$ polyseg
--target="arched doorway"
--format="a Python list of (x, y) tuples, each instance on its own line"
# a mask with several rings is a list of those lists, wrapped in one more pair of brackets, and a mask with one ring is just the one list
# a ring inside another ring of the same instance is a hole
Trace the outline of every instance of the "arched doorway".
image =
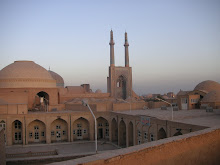
[(126, 147), (126, 126), (124, 121), (122, 120), (121, 119), (119, 126), (119, 146), (124, 147)]
[(6, 135), (6, 125), (5, 121), (2, 120), (0, 123), (0, 128), (3, 128), (4, 130), (4, 141), (6, 145), (6, 138), (7, 140)]
[(51, 123), (51, 142), (57, 142), (64, 141), (68, 141), (68, 126), (66, 121), (60, 118), (55, 120)]
[(167, 137), (165, 130), (163, 128), (160, 128), (159, 132), (158, 130), (158, 139), (157, 137), (158, 141), (160, 139), (168, 138)]
[(111, 122), (112, 129), (111, 133), (112, 131), (112, 142), (118, 144), (118, 128), (117, 123), (115, 119), (112, 119), (112, 124)]
[(12, 137), (13, 144), (23, 144), (22, 135), (22, 124), (19, 120), (15, 120), (12, 124), (12, 133), (13, 139)]
[(116, 87), (117, 98), (121, 98), (125, 100), (126, 98), (126, 78), (125, 80), (124, 75), (123, 77), (122, 75), (118, 77), (116, 84), (117, 88)]
[(128, 139), (129, 137), (128, 141), (129, 139), (129, 144), (127, 145), (132, 146), (133, 146), (133, 123), (131, 122), (129, 122), (128, 129)]
[(74, 120), (73, 127), (73, 140), (87, 140), (91, 139), (89, 137), (89, 121), (86, 119), (82, 117), (80, 117), (80, 118), (75, 121)]
[(46, 127), (44, 123), (42, 121), (38, 120), (36, 120), (32, 121), (28, 126), (28, 130), (27, 128), (28, 134), (28, 143), (46, 143)]
[(42, 91), (38, 93), (37, 93), (35, 97), (34, 109), (41, 111), (48, 111), (49, 101), (49, 96), (46, 92)]
[(109, 140), (109, 125), (108, 121), (104, 118), (103, 117), (99, 117), (98, 119), (97, 117), (97, 138), (100, 139), (105, 139)]

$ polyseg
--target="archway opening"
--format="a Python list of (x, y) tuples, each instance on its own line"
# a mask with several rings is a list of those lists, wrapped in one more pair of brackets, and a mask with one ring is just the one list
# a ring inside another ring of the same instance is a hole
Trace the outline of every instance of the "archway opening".
[(122, 120), (121, 119), (119, 126), (119, 146), (124, 147), (126, 147), (126, 126), (124, 121)]
[(112, 142), (118, 145), (118, 128), (117, 123), (115, 119), (112, 119), (112, 124), (111, 122), (112, 129), (111, 133), (112, 131)]
[(133, 146), (133, 124), (131, 121), (128, 126), (128, 132), (129, 144), (127, 145), (132, 146)]
[(51, 123), (51, 140), (52, 144), (54, 142), (63, 142), (68, 141), (68, 125), (66, 121), (60, 118), (59, 118), (55, 120)]
[(38, 93), (37, 93), (35, 97), (34, 109), (36, 110), (43, 111), (48, 111), (49, 101), (49, 96), (46, 92), (42, 91)]
[(103, 117), (99, 117), (98, 119), (97, 117), (97, 137), (98, 139), (102, 139), (109, 140), (109, 125), (108, 121), (104, 118)]
[(167, 138), (167, 135), (164, 129), (163, 128), (160, 128), (159, 132), (158, 130), (158, 139), (157, 137), (158, 140), (161, 139)]
[(88, 140), (90, 139), (89, 134), (89, 121), (86, 119), (82, 117), (80, 117), (80, 118), (75, 121), (74, 120), (73, 127), (73, 139), (74, 141), (79, 140)]
[(34, 143), (46, 143), (46, 127), (44, 123), (42, 121), (38, 120), (35, 120), (31, 122), (28, 126), (28, 142), (29, 144)]
[(124, 76), (120, 75), (122, 76), (119, 76), (116, 82), (117, 90), (116, 88), (117, 92), (117, 97), (120, 98), (124, 99), (125, 101), (126, 97), (126, 78), (125, 80)]

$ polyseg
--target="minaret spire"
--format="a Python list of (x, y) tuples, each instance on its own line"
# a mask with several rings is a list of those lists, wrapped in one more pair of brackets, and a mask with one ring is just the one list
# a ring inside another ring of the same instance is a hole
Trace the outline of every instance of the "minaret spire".
[(110, 66), (115, 66), (114, 53), (114, 43), (115, 45), (113, 38), (113, 32), (111, 29), (110, 34), (110, 44), (109, 42), (110, 48)]
[(125, 32), (125, 45), (124, 43), (125, 49), (125, 67), (129, 67), (129, 54), (128, 47), (129, 45), (127, 37), (127, 32)]

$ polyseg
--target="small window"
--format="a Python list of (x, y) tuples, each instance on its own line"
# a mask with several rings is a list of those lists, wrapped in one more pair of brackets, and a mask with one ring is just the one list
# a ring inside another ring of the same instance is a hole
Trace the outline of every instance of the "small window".
[(56, 129), (61, 129), (61, 126), (60, 125), (56, 125)]
[(51, 131), (51, 136), (54, 136), (54, 131)]
[(141, 142), (142, 141), (138, 140), (138, 144), (141, 144)]
[(66, 135), (66, 131), (63, 131), (63, 135)]
[(31, 131), (29, 134), (30, 139), (31, 138), (32, 138), (33, 135)]
[(101, 127), (104, 125), (101, 123), (99, 123), (98, 126)]
[(138, 129), (138, 136), (141, 137), (141, 133)]
[(80, 128), (83, 126), (81, 124), (77, 124), (77, 127)]
[(39, 130), (39, 126), (34, 126), (34, 130)]
[(41, 132), (41, 136), (45, 137), (43, 136), (45, 136), (45, 132)]
[(150, 140), (153, 141), (154, 141), (154, 135), (152, 134), (150, 134)]
[(107, 127), (105, 133), (107, 138), (108, 136), (109, 138), (109, 129)]
[(74, 129), (73, 132), (74, 136), (76, 133)]
[(86, 128), (85, 130), (84, 128), (84, 134), (88, 133), (87, 132)]
[(105, 125), (107, 127), (110, 125), (106, 122)]
[(147, 136), (147, 132), (144, 132), (144, 139), (147, 140), (148, 139)]

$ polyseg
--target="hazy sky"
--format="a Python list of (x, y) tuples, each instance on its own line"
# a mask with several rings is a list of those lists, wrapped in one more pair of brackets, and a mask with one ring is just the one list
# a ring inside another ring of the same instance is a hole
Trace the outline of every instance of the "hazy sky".
[(185, 90), (191, 90), (200, 82), (206, 80), (212, 80), (220, 82), (220, 0), (142, 0), (144, 1), (136, 0), (131, 1), (127, 0), (77, 0), (0, 0), (0, 69), (1, 69), (17, 60), (31, 60), (47, 69), (54, 71), (61, 75), (65, 81), (65, 85), (72, 85), (77, 86), (84, 83), (89, 83), (94, 91), (99, 88), (106, 92), (108, 69), (110, 62), (109, 44), (110, 36), (110, 30), (112, 29), (114, 33), (115, 49), (115, 62), (117, 66), (124, 66), (124, 33), (126, 29), (128, 34), (130, 61), (130, 65), (133, 71), (133, 88), (137, 94), (158, 93), (162, 94), (171, 91), (177, 93), (180, 89)]

